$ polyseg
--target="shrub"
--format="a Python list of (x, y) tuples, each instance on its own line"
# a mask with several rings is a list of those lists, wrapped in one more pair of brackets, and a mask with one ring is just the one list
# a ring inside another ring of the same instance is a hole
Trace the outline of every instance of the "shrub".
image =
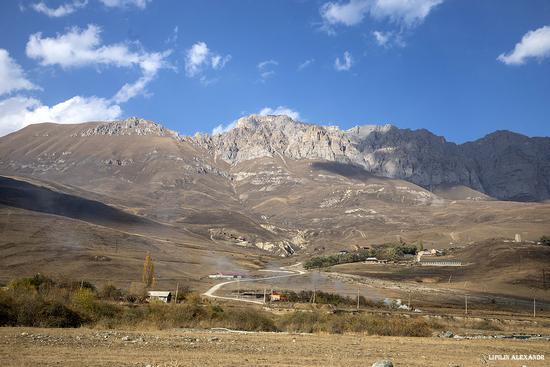
[(49, 304), (47, 303), (40, 308), (37, 320), (37, 325), (32, 325), (30, 326), (51, 327), (79, 327), (82, 323), (82, 319), (79, 314), (70, 309), (64, 305), (58, 302)]
[(126, 295), (124, 291), (111, 284), (105, 284), (99, 293), (99, 298), (109, 300), (117, 301), (121, 301), (125, 299)]

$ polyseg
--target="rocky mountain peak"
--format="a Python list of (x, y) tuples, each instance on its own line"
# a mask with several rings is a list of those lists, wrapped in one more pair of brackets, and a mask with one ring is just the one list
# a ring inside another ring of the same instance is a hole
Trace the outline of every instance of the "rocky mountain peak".
[(259, 127), (275, 128), (279, 129), (294, 125), (305, 125), (298, 121), (297, 121), (286, 115), (261, 115), (254, 114), (240, 118), (237, 122), (234, 128), (240, 128), (255, 129)]
[(169, 136), (178, 137), (177, 133), (164, 127), (160, 124), (137, 117), (130, 117), (126, 119), (101, 123), (93, 128), (89, 128), (84, 130), (77, 135), (82, 136), (107, 135), (116, 136), (128, 136), (132, 135), (143, 136)]

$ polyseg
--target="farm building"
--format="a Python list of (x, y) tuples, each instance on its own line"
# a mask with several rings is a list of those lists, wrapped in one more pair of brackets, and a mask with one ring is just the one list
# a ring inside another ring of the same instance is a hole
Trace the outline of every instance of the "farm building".
[(369, 257), (362, 263), (367, 264), (386, 264), (387, 262), (387, 260), (382, 260), (378, 259), (375, 257)]
[(272, 302), (282, 302), (287, 301), (287, 297), (285, 294), (275, 291), (274, 291), (270, 294), (269, 299)]
[(148, 291), (148, 297), (149, 301), (153, 300), (157, 300), (165, 303), (169, 303), (171, 300), (172, 296), (170, 291)]

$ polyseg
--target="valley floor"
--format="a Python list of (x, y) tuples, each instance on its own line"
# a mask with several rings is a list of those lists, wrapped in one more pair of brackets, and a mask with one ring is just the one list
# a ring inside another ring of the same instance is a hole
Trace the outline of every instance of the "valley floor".
[[(425, 338), (385, 337), (354, 335), (325, 335), (270, 333), (236, 333), (220, 331), (171, 330), (148, 332), (140, 332), (81, 329), (0, 328), (0, 358), (3, 366), (162, 366), (170, 367), (189, 366), (371, 366), (374, 362), (384, 359), (392, 360), (395, 366), (462, 366), (547, 366), (550, 355), (550, 344), (544, 340), (460, 340), (431, 337)], [(490, 355), (510, 356), (515, 355), (546, 355), (546, 361), (492, 361)]]

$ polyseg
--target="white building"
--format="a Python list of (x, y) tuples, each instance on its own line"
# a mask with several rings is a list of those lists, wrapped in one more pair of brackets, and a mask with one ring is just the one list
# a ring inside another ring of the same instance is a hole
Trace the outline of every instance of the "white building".
[(150, 301), (153, 300), (157, 300), (165, 303), (169, 303), (171, 300), (172, 296), (170, 291), (148, 291), (148, 297)]

